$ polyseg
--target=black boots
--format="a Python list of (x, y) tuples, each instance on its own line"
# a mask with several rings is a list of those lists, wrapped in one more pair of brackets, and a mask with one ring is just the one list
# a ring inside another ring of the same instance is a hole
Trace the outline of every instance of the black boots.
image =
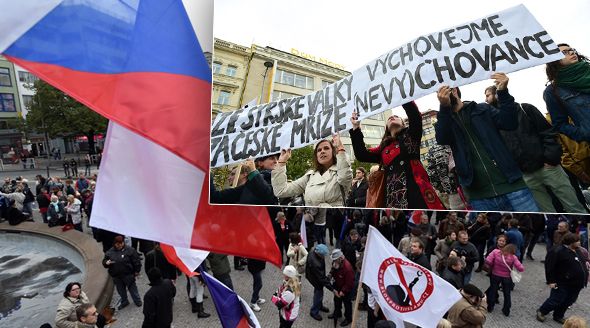
[(197, 313), (198, 311), (198, 305), (197, 305), (198, 303), (196, 302), (196, 298), (189, 298), (189, 299), (191, 306), (191, 312), (193, 313)]
[(197, 303), (196, 298), (189, 298), (191, 305), (191, 312), (194, 313), (198, 313), (198, 318), (205, 318), (210, 317), (210, 314), (205, 312), (204, 309), (203, 303), (202, 302), (198, 302)]
[(204, 309), (203, 303), (201, 301), (200, 303), (196, 303), (197, 306), (198, 318), (205, 318), (210, 317), (210, 314), (205, 312)]

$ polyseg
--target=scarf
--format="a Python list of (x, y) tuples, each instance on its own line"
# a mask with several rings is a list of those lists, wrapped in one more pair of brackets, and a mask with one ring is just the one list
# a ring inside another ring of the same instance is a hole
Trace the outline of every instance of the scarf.
[(570, 65), (566, 66), (560, 69), (557, 75), (556, 82), (557, 86), (562, 87), (569, 88), (585, 93), (590, 93), (590, 63), (585, 61), (578, 61), (580, 62)]

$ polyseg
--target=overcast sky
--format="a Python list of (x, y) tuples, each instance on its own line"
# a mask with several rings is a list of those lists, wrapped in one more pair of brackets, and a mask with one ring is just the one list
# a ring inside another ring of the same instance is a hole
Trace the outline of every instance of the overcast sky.
[[(523, 3), (547, 31), (556, 43), (566, 42), (584, 54), (590, 55), (590, 39), (587, 34), (590, 29), (590, 0), (550, 1), (506, 0), (470, 1), (459, 0), (447, 1), (395, 1), (391, 0), (367, 1), (277, 0), (215, 0), (214, 37), (247, 46), (254, 43), (260, 46), (270, 46), (288, 52), (294, 48), (316, 57), (321, 57), (342, 65), (351, 72), (387, 52), (415, 38), (485, 16)], [(510, 74), (509, 91), (518, 101), (530, 103), (546, 113), (542, 95), (546, 81), (543, 65)], [(484, 101), (483, 89), (492, 83), (490, 79), (461, 88), (464, 100)], [(438, 102), (434, 93), (416, 101), (422, 110), (438, 108)]]

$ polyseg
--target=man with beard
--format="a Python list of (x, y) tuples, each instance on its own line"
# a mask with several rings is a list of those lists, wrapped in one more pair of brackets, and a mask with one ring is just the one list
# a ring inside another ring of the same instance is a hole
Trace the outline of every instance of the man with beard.
[[(508, 149), (514, 158), (523, 174), (523, 179), (533, 194), (534, 198), (542, 211), (554, 213), (556, 210), (547, 191), (548, 188), (554, 193), (568, 213), (582, 213), (586, 212), (576, 197), (575, 192), (569, 181), (568, 176), (560, 165), (562, 152), (562, 145), (558, 142), (557, 135), (542, 114), (535, 106), (525, 103), (516, 103), (518, 126), (514, 131), (499, 131)], [(498, 99), (498, 92), (496, 86), (491, 86), (485, 89), (485, 102), (495, 108), (499, 108)]]
[(366, 170), (362, 167), (358, 167), (355, 171), (355, 177), (352, 182), (352, 187), (347, 200), (347, 205), (350, 207), (366, 207), (366, 198), (368, 187), (368, 182), (366, 176)]
[(498, 96), (498, 109), (486, 104), (478, 104), (474, 102), (462, 101), (459, 89), (443, 86), (439, 89), (437, 94), (440, 104), (440, 110), (437, 115), (438, 120), (435, 126), (436, 140), (438, 144), (451, 146), (460, 183), (473, 209), (477, 211), (511, 211), (534, 212), (540, 211), (522, 177), (522, 173), (501, 137), (499, 130), (515, 130), (518, 124), (517, 119), (517, 109), (513, 98), (509, 93), (507, 87), (509, 78), (503, 73), (495, 73), (490, 77), (495, 80)]

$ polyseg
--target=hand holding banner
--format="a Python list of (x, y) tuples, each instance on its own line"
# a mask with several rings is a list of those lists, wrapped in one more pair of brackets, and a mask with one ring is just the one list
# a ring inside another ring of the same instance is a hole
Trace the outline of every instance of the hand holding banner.
[(442, 85), (459, 86), (487, 79), (495, 72), (512, 72), (563, 58), (557, 46), (548, 34), (523, 5), (515, 7), (435, 33), (421, 36), (394, 49), (355, 71), (349, 76), (310, 94), (219, 114), (212, 125), (211, 144), (211, 166), (216, 167), (240, 161), (250, 157), (257, 157), (275, 153), (288, 148), (294, 149), (315, 143), (335, 133), (349, 129), (353, 126), (349, 119), (355, 111), (360, 120), (396, 107), (434, 92)]

